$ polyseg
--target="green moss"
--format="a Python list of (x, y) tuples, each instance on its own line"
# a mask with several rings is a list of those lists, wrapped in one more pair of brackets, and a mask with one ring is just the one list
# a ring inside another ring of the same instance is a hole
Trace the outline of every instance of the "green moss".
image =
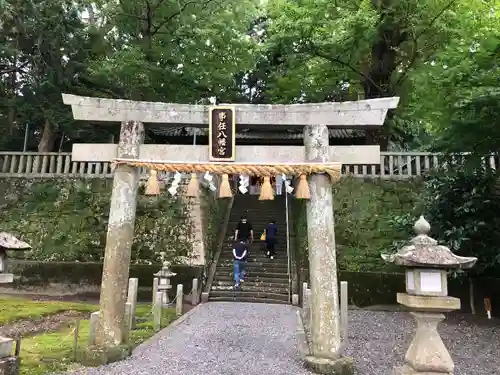
[(340, 270), (357, 271), (373, 271), (382, 270), (389, 271), (394, 270), (382, 260), (380, 254), (385, 251), (392, 251), (394, 241), (409, 240), (408, 233), (392, 225), (392, 221), (395, 216), (403, 215), (412, 211), (419, 201), (419, 182), (413, 181), (395, 181), (373, 180), (365, 181), (353, 178), (345, 178), (334, 189), (335, 229), (336, 239), (338, 246), (338, 266)]
[[(27, 259), (55, 261), (99, 261), (103, 259), (107, 227), (111, 190), (111, 181), (105, 180), (61, 179), (53, 180), (5, 179), (0, 182), (0, 226), (0, 231), (12, 232), (33, 246), (33, 250), (26, 253)], [(191, 227), (186, 206), (177, 198), (172, 198), (165, 192), (158, 197), (147, 197), (140, 194), (138, 198), (134, 243), (132, 249), (132, 263), (148, 263), (159, 261), (159, 252), (166, 252), (169, 259), (174, 261), (177, 256), (190, 256), (192, 251), (191, 236)]]
[(203, 215), (203, 219), (204, 237), (203, 235), (204, 244), (207, 254), (208, 261), (211, 262), (217, 250), (217, 242), (221, 230), (223, 230), (222, 226), (230, 201), (229, 199), (217, 199), (209, 189), (202, 189), (201, 200), (201, 204)]
[[(46, 333), (36, 336), (28, 338), (22, 340), (21, 355), (21, 375), (41, 375), (49, 373), (53, 371), (63, 371), (72, 365), (73, 337), (74, 324), (72, 326), (56, 332)], [(79, 328), (80, 340), (89, 337), (89, 321), (82, 321)]]
[[(349, 271), (393, 271), (394, 269), (383, 261), (380, 256), (381, 252), (392, 250), (395, 241), (409, 240), (408, 233), (400, 228), (395, 227), (392, 223), (393, 218), (413, 211), (414, 207), (419, 204), (420, 181), (400, 181), (366, 180), (355, 178), (343, 178), (334, 188), (335, 234), (336, 238), (338, 269)], [(308, 268), (307, 242), (306, 201), (293, 200), (292, 206), (294, 221), (294, 258), (299, 268)]]
[[(47, 333), (24, 339), (23, 338), (21, 352), (21, 375), (41, 375), (57, 371), (66, 371), (80, 367), (80, 365), (74, 362), (74, 357), (73, 348), (75, 323), (68, 327), (56, 332)], [(123, 349), (128, 352), (147, 339), (154, 335), (151, 311), (151, 305), (139, 304), (136, 312), (137, 326), (131, 333), (130, 346), (124, 346), (120, 347), (120, 353), (107, 353), (108, 357), (115, 354), (119, 356), (123, 354)], [(89, 320), (81, 320), (79, 323), (77, 357), (81, 359), (82, 353), (87, 352), (86, 358), (88, 362), (90, 353), (87, 349), (87, 345), (89, 338), (90, 328), (90, 324)], [(164, 327), (170, 324), (176, 317), (174, 309), (163, 309), (162, 326)], [(96, 311), (96, 306), (94, 306), (92, 311)], [(99, 358), (93, 358), (97, 361)], [(99, 354), (94, 352), (94, 355)]]
[(0, 299), (0, 326), (12, 322), (21, 320), (36, 319), (46, 316), (66, 311), (70, 311), (91, 312), (95, 310), (95, 305), (79, 303), (62, 302), (32, 301), (21, 298), (1, 296)]

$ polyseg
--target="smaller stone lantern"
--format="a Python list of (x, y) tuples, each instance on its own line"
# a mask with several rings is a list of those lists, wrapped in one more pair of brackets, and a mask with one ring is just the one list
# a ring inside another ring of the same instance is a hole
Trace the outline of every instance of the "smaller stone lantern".
[[(14, 278), (14, 274), (7, 273), (7, 251), (25, 251), (31, 249), (31, 246), (24, 242), (19, 240), (14, 236), (5, 232), (0, 232), (0, 284), (5, 284), (12, 283)], [(10, 338), (0, 336), (0, 374), (11, 375), (15, 375), (19, 374), (19, 369), (20, 361), (18, 357), (12, 355), (14, 340)]]
[(13, 274), (6, 273), (7, 269), (7, 251), (25, 251), (31, 249), (31, 246), (24, 242), (19, 240), (14, 236), (8, 233), (4, 232), (0, 232), (0, 284), (13, 282)]
[(409, 245), (403, 247), (400, 251), (393, 255), (382, 255), (383, 259), (394, 264), (406, 267), (406, 293), (397, 293), (397, 302), (408, 307), (417, 322), (417, 330), (405, 357), (406, 365), (394, 369), (393, 375), (444, 374), (452, 374), (454, 367), (454, 363), (437, 330), (437, 326), (445, 317), (442, 313), (460, 309), (460, 299), (448, 296), (447, 283), (447, 269), (464, 269), (471, 268), (478, 259), (474, 257), (463, 257), (453, 254), (449, 248), (437, 244), (436, 240), (428, 236), (430, 229), (429, 223), (421, 216), (413, 226), (417, 236), (411, 240)]
[[(170, 278), (176, 275), (176, 273), (171, 272), (170, 267), (171, 263), (167, 261), (162, 261), (162, 267), (159, 272), (155, 273), (154, 276), (158, 278), (158, 291), (162, 293), (162, 304), (165, 308), (169, 303), (168, 291), (173, 287), (170, 282)], [(165, 253), (160, 253), (162, 260), (164, 259)]]

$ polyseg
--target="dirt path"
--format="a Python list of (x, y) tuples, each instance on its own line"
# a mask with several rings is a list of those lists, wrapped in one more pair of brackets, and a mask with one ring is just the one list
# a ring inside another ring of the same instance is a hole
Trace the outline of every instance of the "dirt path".
[(77, 318), (83, 317), (89, 314), (75, 311), (67, 311), (63, 312), (43, 317), (38, 319), (18, 321), (1, 326), (0, 327), (0, 336), (13, 337), (21, 337), (32, 336), (42, 332), (49, 332), (56, 331), (66, 326), (72, 322)]

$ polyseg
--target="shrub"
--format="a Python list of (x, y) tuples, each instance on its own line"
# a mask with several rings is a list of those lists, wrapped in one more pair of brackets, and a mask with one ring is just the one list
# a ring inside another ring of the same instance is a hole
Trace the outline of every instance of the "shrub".
[[(32, 251), (26, 253), (26, 258), (43, 261), (75, 261), (84, 262), (103, 260), (106, 237), (111, 191), (111, 180), (62, 179), (48, 180), (5, 179), (0, 182), (0, 191), (4, 191), (0, 198), (0, 231), (7, 231), (17, 235), (32, 246)], [(191, 237), (191, 225), (186, 207), (180, 199), (170, 197), (167, 192), (157, 197), (147, 197), (139, 194), (137, 205), (134, 242), (132, 248), (132, 263), (148, 263), (159, 261), (159, 252), (166, 252), (168, 260), (174, 260), (180, 256), (189, 256), (192, 250)]]

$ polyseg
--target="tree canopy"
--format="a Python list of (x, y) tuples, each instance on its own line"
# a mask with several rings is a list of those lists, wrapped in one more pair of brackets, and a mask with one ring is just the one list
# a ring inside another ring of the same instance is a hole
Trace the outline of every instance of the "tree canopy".
[(249, 103), (287, 103), (337, 101), (396, 96), (402, 97), (399, 108), (389, 114), (381, 132), (370, 132), (367, 142), (379, 144), (385, 149), (434, 149), (450, 151), (496, 152), (500, 136), (497, 132), (499, 105), (500, 7), (499, 2), (454, 0), (242, 0), (235, 3), (228, 0), (178, 0), (62, 1), (4, 0), (0, 5), (2, 16), (0, 35), (0, 125), (3, 129), (0, 144), (3, 149), (22, 150), (26, 125), (29, 131), (28, 149), (44, 151), (67, 149), (72, 142), (109, 141), (116, 132), (115, 127), (100, 127), (73, 121), (70, 111), (61, 101), (61, 92), (93, 96), (187, 103), (206, 103), (212, 96), (223, 102)]

